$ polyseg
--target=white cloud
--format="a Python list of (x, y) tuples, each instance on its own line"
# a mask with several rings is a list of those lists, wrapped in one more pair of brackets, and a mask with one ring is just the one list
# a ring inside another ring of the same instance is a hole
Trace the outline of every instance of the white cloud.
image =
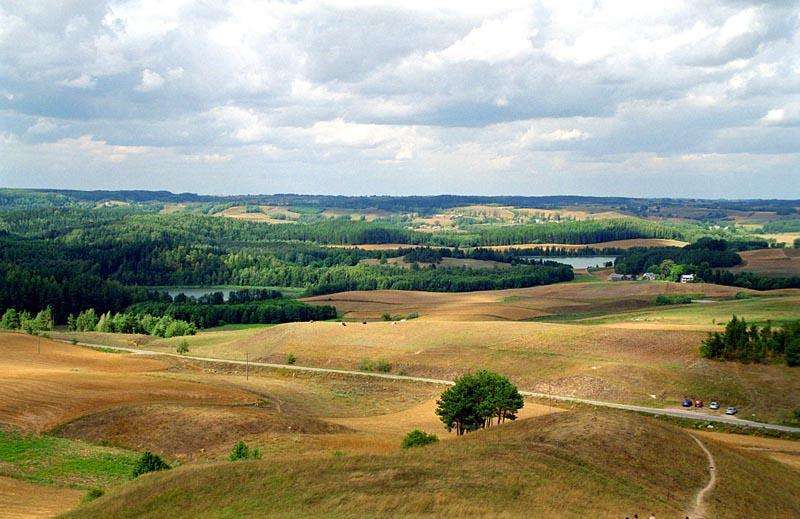
[(131, 155), (139, 155), (147, 152), (149, 148), (142, 146), (110, 145), (104, 140), (97, 140), (91, 135), (83, 135), (77, 138), (64, 138), (52, 143), (47, 143), (40, 145), (44, 150), (51, 152), (62, 152), (73, 155), (81, 155), (99, 159), (114, 163), (122, 162)]
[(96, 85), (96, 79), (86, 74), (81, 74), (81, 75), (72, 79), (65, 79), (58, 81), (58, 84), (64, 86), (72, 88), (81, 89), (93, 89)]
[(142, 92), (150, 92), (158, 89), (162, 87), (165, 81), (163, 77), (157, 73), (148, 69), (144, 69), (142, 72), (141, 82), (136, 88), (137, 91)]
[[(258, 171), (249, 185), (237, 181), (235, 189), (258, 191), (268, 188), (263, 179), (291, 171), (283, 188), (291, 190), (294, 182), (311, 190), (402, 189), (413, 168), (416, 188), (446, 191), (449, 184), (508, 193), (528, 189), (577, 192), (568, 182), (581, 176), (580, 190), (607, 189), (612, 183), (596, 180), (607, 174), (660, 174), (636, 185), (661, 185), (668, 195), (695, 180), (658, 184), (667, 170), (718, 173), (728, 168), (752, 179), (769, 174), (794, 174), (800, 161), (800, 11), (796, 3), (735, 1), (615, 2), (602, 0), (458, 2), (319, 0), (272, 2), (225, 0), (212, 4), (190, 0), (113, 0), (105, 2), (68, 2), (58, 9), (27, 8), (24, 2), (0, 6), (0, 127), (14, 129), (15, 164), (3, 176), (20, 179), (33, 170), (56, 182), (83, 178), (82, 158), (97, 164), (148, 171), (161, 171), (163, 164), (147, 162), (169, 155), (171, 172), (161, 176), (193, 179), (184, 189), (193, 189), (197, 163), (216, 164), (203, 170)], [(209, 189), (231, 189), (230, 177), (208, 175)], [(720, 182), (708, 182), (693, 192), (716, 189)], [(478, 180), (469, 185), (462, 177), (465, 170)], [(732, 191), (748, 184), (738, 181), (727, 188)], [(372, 185), (364, 178), (381, 178)]]

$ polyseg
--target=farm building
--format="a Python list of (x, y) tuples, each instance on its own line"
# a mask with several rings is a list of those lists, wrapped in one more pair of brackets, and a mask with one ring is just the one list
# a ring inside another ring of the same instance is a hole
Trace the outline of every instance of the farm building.
[(653, 281), (657, 279), (657, 275), (651, 272), (645, 272), (641, 277), (642, 280), (648, 280)]
[(695, 275), (693, 274), (683, 274), (685, 275), (681, 275), (680, 280), (681, 283), (691, 283), (695, 282)]

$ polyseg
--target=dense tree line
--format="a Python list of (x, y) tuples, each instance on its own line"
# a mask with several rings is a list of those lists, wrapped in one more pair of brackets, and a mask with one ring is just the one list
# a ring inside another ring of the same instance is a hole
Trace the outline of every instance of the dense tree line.
[(755, 290), (771, 290), (787, 288), (800, 288), (800, 276), (782, 277), (763, 276), (752, 272), (742, 272), (734, 273), (723, 270), (717, 270), (703, 275), (703, 280), (710, 283), (747, 288)]
[(375, 290), (379, 289), (457, 292), (519, 288), (548, 284), (575, 279), (571, 266), (550, 262), (539, 263), (529, 265), (517, 265), (502, 269), (435, 268), (409, 269), (384, 265), (380, 266), (332, 267), (321, 274), (318, 281), (307, 289), (308, 295), (313, 295), (354, 290)]
[(424, 196), (353, 196), (331, 195), (298, 195), (294, 194), (217, 196), (161, 191), (86, 191), (64, 190), (22, 190), (0, 189), (0, 206), (8, 204), (70, 204), (116, 200), (138, 203), (176, 203), (232, 205), (272, 205), (317, 208), (338, 208), (354, 210), (381, 210), (393, 212), (418, 212), (428, 214), (441, 210), (460, 206), (489, 204), (530, 208), (558, 208), (570, 206), (592, 207), (606, 210), (615, 209), (648, 214), (648, 210), (693, 208), (714, 211), (725, 217), (723, 210), (754, 211), (775, 211), (781, 214), (792, 214), (800, 204), (799, 200), (743, 200), (659, 199), (614, 197), (564, 196), (474, 196), (452, 195)]
[(800, 320), (787, 323), (780, 328), (774, 328), (769, 324), (762, 327), (755, 324), (748, 325), (746, 321), (734, 316), (726, 325), (724, 333), (714, 332), (702, 344), (700, 350), (701, 355), (706, 358), (745, 362), (762, 362), (773, 359), (782, 359), (790, 366), (800, 366)]
[(663, 270), (662, 266), (664, 262), (668, 260), (674, 264), (692, 266), (694, 271), (701, 266), (705, 269), (737, 266), (742, 263), (742, 259), (737, 252), (730, 247), (724, 240), (702, 239), (697, 242), (682, 248), (672, 247), (648, 248), (633, 248), (623, 252), (616, 258), (615, 269), (617, 273), (634, 275), (646, 272), (657, 272)]
[(12, 307), (30, 312), (36, 312), (43, 308), (49, 307), (53, 308), (53, 317), (57, 323), (64, 323), (67, 316), (71, 313), (76, 313), (89, 306), (103, 309), (107, 311), (121, 311), (132, 303), (156, 296), (148, 290), (126, 287), (117, 282), (105, 279), (90, 273), (83, 273), (73, 265), (65, 264), (53, 269), (51, 273), (44, 273), (8, 262), (0, 262), (0, 309)]
[(791, 219), (787, 220), (778, 220), (766, 223), (762, 227), (762, 231), (766, 233), (800, 232), (800, 219)]
[(201, 328), (215, 327), (225, 324), (273, 324), (289, 322), (332, 319), (336, 317), (336, 309), (330, 306), (317, 306), (305, 304), (297, 300), (285, 299), (242, 303), (208, 304), (186, 303), (148, 302), (134, 304), (128, 309), (128, 313), (135, 315), (162, 315), (192, 323)]

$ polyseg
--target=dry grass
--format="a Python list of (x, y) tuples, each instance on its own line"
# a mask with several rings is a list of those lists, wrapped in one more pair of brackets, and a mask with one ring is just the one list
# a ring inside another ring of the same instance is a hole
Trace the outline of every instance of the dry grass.
[(739, 253), (745, 264), (729, 269), (731, 272), (753, 272), (761, 275), (782, 277), (800, 276), (800, 249), (762, 249), (758, 250), (746, 251)]
[(0, 476), (0, 516), (7, 519), (50, 518), (73, 509), (78, 505), (85, 494), (85, 491), (65, 488), (46, 487), (16, 479)]
[(169, 402), (219, 404), (255, 403), (255, 398), (243, 391), (212, 387), (202, 384), (170, 379), (160, 374), (170, 366), (165, 362), (126, 355), (113, 355), (42, 339), (41, 353), (37, 353), (37, 339), (26, 335), (2, 333), (0, 337), (0, 351), (4, 352), (0, 360), (0, 423), (31, 432), (42, 432), (91, 412), (116, 406), (147, 402)]
[(796, 239), (800, 238), (800, 232), (788, 232), (784, 233), (762, 234), (759, 236), (768, 239), (773, 239), (779, 243), (785, 243), (787, 246), (792, 247)]
[[(421, 516), (444, 517), (491, 514), (500, 517), (623, 517), (635, 513), (668, 517), (681, 515), (707, 477), (704, 455), (683, 431), (661, 422), (632, 415), (594, 411), (573, 411), (524, 420), (434, 445), (386, 455), (351, 455), (309, 458), (302, 463), (258, 462), (216, 465), (182, 469), (152, 475), (76, 511), (75, 517), (184, 517), (202, 515), (220, 517), (285, 516), (363, 517), (368, 516)], [(792, 510), (791, 496), (778, 495), (773, 510)], [(787, 477), (786, 470), (776, 476)]]
[(245, 206), (236, 206), (228, 208), (221, 212), (214, 215), (240, 220), (269, 223), (292, 223), (300, 218), (300, 214), (281, 207), (263, 205), (259, 206), (260, 212), (256, 213), (248, 213)]
[(395, 315), (407, 315), (413, 312), (427, 319), (455, 321), (478, 320), (523, 320), (553, 315), (591, 312), (596, 313), (610, 313), (652, 306), (658, 294), (703, 294), (708, 297), (731, 297), (743, 289), (705, 284), (680, 284), (660, 282), (592, 282), (582, 283), (558, 284), (518, 289), (461, 293), (446, 293), (380, 290), (374, 291), (353, 291), (313, 297), (303, 300), (310, 303), (334, 305), (346, 318), (359, 319), (378, 319), (384, 313)]
[(757, 436), (700, 431), (695, 434), (697, 434), (721, 444), (733, 446), (743, 450), (766, 454), (771, 458), (793, 468), (800, 470), (800, 441), (795, 441)]

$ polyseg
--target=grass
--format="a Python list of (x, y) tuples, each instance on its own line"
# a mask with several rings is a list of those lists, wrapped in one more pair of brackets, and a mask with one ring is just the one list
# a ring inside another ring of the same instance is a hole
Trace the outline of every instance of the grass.
[(72, 440), (44, 435), (25, 435), (14, 432), (0, 430), (0, 474), (35, 483), (86, 489), (98, 487), (106, 488), (129, 479), (138, 454), (128, 450), (93, 445), (79, 440)]
[[(633, 512), (678, 516), (707, 477), (702, 452), (689, 444), (683, 432), (669, 425), (620, 413), (573, 411), (527, 420), (414, 449), (372, 456), (349, 454), (311, 458), (300, 464), (267, 460), (183, 468), (146, 477), (78, 509), (73, 515), (83, 517), (187, 517), (201, 515), (216, 517), (283, 516), (290, 510), (293, 516), (347, 517), (484, 515), (488, 509), (513, 517), (534, 513), (541, 517), (620, 517)], [(775, 506), (786, 506), (785, 499)]]
[[(681, 517), (692, 508), (695, 494), (709, 479), (705, 455), (683, 429), (653, 418), (607, 410), (579, 409), (533, 418), (417, 448), (366, 456), (340, 449), (296, 463), (270, 459), (179, 468), (169, 472), (147, 476), (77, 509), (71, 517), (207, 517), (288, 516), (347, 517), (420, 516), (446, 517), (486, 514), (487, 509), (498, 516), (575, 517), (617, 517), (632, 516)], [(751, 516), (756, 517), (796, 517), (800, 512), (800, 477), (796, 471), (760, 452), (751, 452), (708, 436), (700, 437), (714, 455), (718, 482), (707, 500), (709, 517)]]
[(592, 324), (633, 323), (656, 323), (668, 325), (707, 325), (712, 326), (723, 325), (734, 315), (744, 317), (750, 322), (762, 323), (770, 320), (774, 322), (795, 319), (800, 319), (798, 308), (800, 304), (800, 296), (791, 295), (789, 296), (759, 297), (694, 304), (687, 306), (652, 308), (639, 311), (615, 313), (594, 317), (578, 314), (566, 319), (562, 315), (560, 321), (571, 320), (578, 321), (582, 324)]

